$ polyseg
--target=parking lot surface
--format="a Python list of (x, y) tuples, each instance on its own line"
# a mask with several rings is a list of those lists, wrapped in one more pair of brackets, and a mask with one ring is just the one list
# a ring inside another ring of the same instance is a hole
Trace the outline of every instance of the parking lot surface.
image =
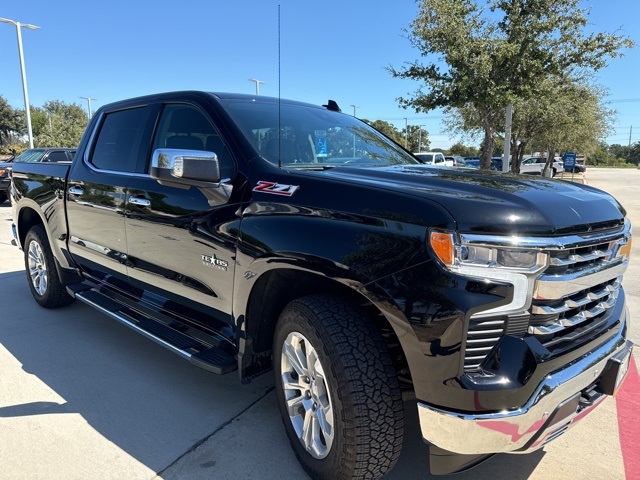
[[(39, 307), (31, 298), (23, 266), (22, 252), (10, 244), (11, 211), (8, 202), (0, 205), (0, 479), (167, 479), (306, 479), (288, 444), (275, 402), (271, 375), (266, 375), (247, 385), (241, 385), (235, 373), (220, 377), (197, 368), (100, 313), (78, 302), (64, 309), (48, 310)], [(454, 477), (460, 479), (640, 479), (640, 382), (634, 364), (622, 391), (545, 449), (530, 455), (498, 455), (476, 468)], [(586, 183), (610, 192), (625, 206), (637, 232), (640, 227), (640, 170), (588, 169)], [(406, 437), (400, 461), (387, 479), (430, 479), (427, 447), (422, 443), (414, 405), (406, 403)], [(630, 339), (640, 345), (640, 241), (633, 245), (631, 265), (623, 283), (631, 316)], [(639, 347), (635, 352), (636, 365), (640, 354)]]

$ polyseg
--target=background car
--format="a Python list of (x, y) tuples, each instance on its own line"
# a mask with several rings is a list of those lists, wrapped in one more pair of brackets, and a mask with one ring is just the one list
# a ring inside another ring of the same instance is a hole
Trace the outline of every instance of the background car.
[(575, 163), (574, 168), (572, 169), (570, 168), (564, 168), (564, 171), (567, 172), (572, 172), (573, 169), (573, 171), (573, 173), (582, 173), (586, 172), (586, 166), (582, 164)]
[(461, 167), (465, 166), (465, 160), (463, 157), (459, 156), (445, 156), (445, 161), (448, 161), (453, 162), (452, 165), (457, 167)]
[(0, 204), (4, 203), (7, 199), (10, 186), (9, 172), (11, 165), (11, 161), (5, 161), (0, 163)]
[(479, 169), (480, 167), (480, 161), (479, 157), (466, 157), (464, 160), (464, 167), (467, 168)]
[(446, 160), (444, 155), (440, 152), (420, 152), (412, 154), (422, 163), (437, 166), (454, 166), (453, 160)]
[[(522, 160), (520, 168), (520, 174), (526, 174), (541, 175), (547, 160), (543, 157), (530, 157)], [(564, 168), (561, 160), (559, 160), (557, 156), (551, 166), (551, 176), (553, 177), (560, 171)]]
[(15, 157), (14, 162), (19, 163), (54, 162), (71, 162), (75, 154), (76, 150), (75, 148), (36, 148), (32, 149), (26, 150), (16, 157)]
[(9, 195), (10, 182), (9, 173), (14, 162), (26, 163), (47, 162), (55, 163), (58, 162), (71, 162), (77, 149), (67, 148), (38, 148), (26, 150), (19, 155), (5, 160), (0, 165), (0, 205), (8, 199)]

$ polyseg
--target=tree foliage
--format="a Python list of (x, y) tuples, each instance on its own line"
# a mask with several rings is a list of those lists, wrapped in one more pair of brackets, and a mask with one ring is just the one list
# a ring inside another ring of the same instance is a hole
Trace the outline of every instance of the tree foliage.
[(0, 95), (0, 146), (5, 147), (9, 147), (20, 142), (20, 137), (26, 133), (26, 124), (24, 121), (24, 112), (16, 109), (10, 106), (5, 98)]
[(608, 58), (620, 56), (620, 49), (633, 46), (630, 40), (619, 35), (605, 33), (587, 34), (583, 31), (587, 24), (588, 12), (578, 6), (579, 0), (420, 0), (418, 15), (407, 31), (409, 40), (423, 58), (439, 63), (423, 63), (417, 60), (398, 69), (390, 67), (389, 71), (395, 77), (415, 80), (422, 83), (422, 87), (408, 97), (398, 99), (401, 106), (414, 109), (418, 112), (427, 112), (435, 108), (470, 109), (474, 111), (474, 125), (479, 126), (484, 134), (481, 163), (482, 167), (488, 169), (497, 131), (504, 116), (504, 108), (511, 102), (535, 98), (543, 91), (545, 81), (552, 77), (560, 82), (604, 67)]
[(77, 147), (88, 122), (88, 116), (82, 107), (76, 104), (67, 104), (61, 101), (56, 100), (46, 102), (42, 108), (31, 108), (32, 128), (34, 136), (34, 145), (38, 147)]
[(479, 152), (478, 148), (474, 147), (465, 146), (463, 143), (457, 142), (451, 146), (447, 153), (451, 155), (466, 157), (472, 157), (477, 156)]
[[(47, 102), (41, 107), (30, 106), (32, 132), (34, 139), (34, 147), (74, 147), (78, 145), (88, 121), (87, 115), (83, 108), (76, 104), (70, 104), (57, 100)], [(26, 118), (24, 110), (12, 108), (4, 98), (0, 95), (0, 146), (5, 147), (5, 150), (14, 149), (20, 151), (28, 148)]]
[(588, 164), (599, 166), (618, 167), (640, 165), (640, 142), (627, 146), (623, 146), (618, 144), (608, 145), (604, 142), (600, 142), (587, 157)]
[(372, 122), (368, 120), (362, 119), (367, 123), (380, 132), (395, 142), (401, 145), (404, 145), (404, 137), (402, 133), (392, 124), (388, 122), (381, 120), (376, 120)]
[(402, 130), (403, 138), (406, 131), (407, 139), (407, 149), (412, 152), (430, 151), (430, 146), (429, 135), (428, 131), (420, 126), (414, 125), (407, 125), (406, 129)]

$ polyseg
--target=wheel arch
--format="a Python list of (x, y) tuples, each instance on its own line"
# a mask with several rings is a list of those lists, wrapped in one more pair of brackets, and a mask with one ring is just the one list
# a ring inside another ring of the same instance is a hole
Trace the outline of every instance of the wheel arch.
[(17, 218), (16, 225), (19, 243), (21, 248), (23, 248), (26, 236), (30, 229), (34, 226), (39, 224), (43, 225), (49, 237), (49, 231), (46, 223), (39, 210), (30, 206), (23, 206), (17, 213)]
[(61, 244), (66, 240), (66, 234), (54, 241), (48, 221), (45, 220), (43, 212), (34, 201), (32, 205), (28, 203), (19, 207), (16, 214), (16, 220), (17, 238), (20, 248), (24, 250), (24, 245), (27, 234), (35, 225), (42, 225), (46, 233), (53, 256), (56, 269), (59, 277), (64, 284), (71, 284), (81, 281), (81, 278), (73, 267), (70, 260), (61, 248)]
[[(271, 369), (271, 351), (275, 327), (280, 314), (287, 304), (293, 300), (304, 296), (323, 293), (342, 298), (364, 310), (368, 319), (373, 322), (381, 332), (391, 356), (401, 384), (405, 390), (411, 389), (411, 377), (403, 343), (418, 341), (412, 330), (401, 327), (398, 322), (391, 322), (379, 304), (384, 300), (375, 297), (363, 284), (353, 279), (329, 277), (320, 273), (289, 266), (282, 266), (278, 268), (273, 268), (263, 274), (255, 280), (248, 297), (246, 310), (243, 316), (239, 361), (239, 371), (242, 378), (251, 378)], [(387, 309), (391, 299), (384, 299)]]

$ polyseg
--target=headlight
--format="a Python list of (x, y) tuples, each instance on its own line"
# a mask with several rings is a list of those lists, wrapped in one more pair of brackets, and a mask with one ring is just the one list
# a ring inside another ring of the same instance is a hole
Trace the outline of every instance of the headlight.
[(442, 232), (434, 230), (430, 232), (430, 246), (439, 259), (448, 270), (464, 273), (465, 267), (481, 267), (489, 269), (499, 268), (504, 269), (511, 269), (528, 273), (534, 273), (547, 266), (547, 254), (539, 251), (514, 247), (469, 244), (461, 242), (453, 232)]
[[(432, 230), (429, 235), (429, 245), (443, 266), (447, 269), (458, 274), (488, 281), (492, 280), (512, 284), (514, 288), (512, 301), (506, 305), (482, 312), (482, 314), (497, 314), (518, 313), (528, 309), (531, 301), (535, 278), (548, 266), (548, 255), (541, 251), (512, 246), (507, 246), (508, 238), (492, 237), (484, 245), (481, 241), (466, 242), (453, 232)], [(501, 245), (496, 245), (497, 239), (501, 240)]]

